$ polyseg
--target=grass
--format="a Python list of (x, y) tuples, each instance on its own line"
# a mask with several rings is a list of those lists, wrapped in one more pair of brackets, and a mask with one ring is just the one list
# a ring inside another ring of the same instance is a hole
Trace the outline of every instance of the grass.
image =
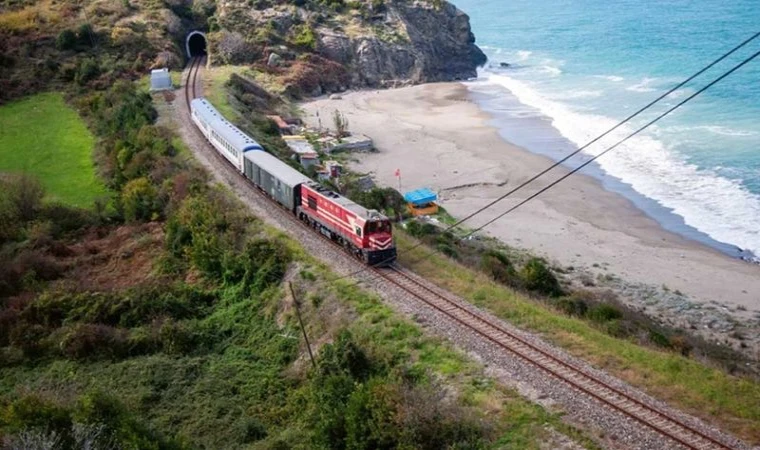
[(60, 93), (41, 93), (0, 107), (0, 171), (9, 172), (27, 172), (38, 177), (45, 188), (47, 195), (46, 200), (57, 201), (80, 207), (90, 207), (95, 199), (107, 194), (106, 188), (96, 175), (92, 158), (94, 139), (76, 112), (65, 103)]
[(247, 66), (243, 66), (225, 65), (227, 66), (210, 67), (205, 69), (203, 73), (203, 94), (216, 109), (220, 111), (225, 118), (233, 122), (239, 118), (240, 114), (230, 105), (228, 96), (229, 94), (225, 85), (233, 73), (239, 73), (247, 70)]
[(47, 1), (21, 9), (0, 13), (0, 30), (3, 30), (15, 33), (19, 33), (34, 29), (43, 25), (47, 26), (54, 25), (60, 21), (58, 13), (53, 11), (50, 2)]
[(344, 310), (347, 319), (343, 322), (362, 345), (377, 354), (394, 354), (394, 359), (411, 362), (410, 372), (420, 374), (431, 373), (446, 386), (461, 394), (465, 403), (476, 408), (487, 417), (497, 417), (496, 440), (494, 448), (544, 449), (550, 436), (548, 429), (553, 429), (569, 437), (584, 448), (598, 448), (588, 435), (563, 421), (561, 414), (549, 412), (538, 405), (522, 397), (515, 389), (502, 386), (483, 375), (483, 368), (445, 340), (425, 335), (418, 324), (397, 314), (376, 296), (363, 290), (351, 280), (342, 280), (325, 285), (322, 280), (335, 279), (335, 274), (305, 251), (298, 242), (280, 231), (265, 225), (261, 225), (267, 234), (283, 243), (299, 262), (305, 265), (303, 270), (317, 277), (304, 283), (325, 299), (318, 307), (306, 307), (305, 317), (308, 333), (313, 341), (315, 336), (327, 334), (325, 320), (320, 320), (317, 309), (331, 311), (330, 316), (340, 315), (335, 310)]
[(406, 252), (416, 241), (405, 233), (397, 231), (395, 235), (399, 249), (400, 262), (425, 278), (518, 326), (538, 333), (570, 353), (591, 363), (673, 405), (717, 424), (754, 444), (760, 443), (760, 383), (748, 379), (735, 377), (674, 353), (645, 348), (628, 341), (611, 337), (587, 323), (564, 315), (525, 297), (439, 254), (420, 261), (419, 255), (428, 251), (424, 246), (416, 251)]

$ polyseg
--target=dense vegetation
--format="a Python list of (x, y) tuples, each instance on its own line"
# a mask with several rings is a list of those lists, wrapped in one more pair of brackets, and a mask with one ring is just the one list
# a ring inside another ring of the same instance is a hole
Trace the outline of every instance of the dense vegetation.
[[(43, 202), (44, 188), (31, 176), (5, 177), (0, 195), (2, 228), (0, 277), (0, 443), (15, 449), (42, 446), (106, 448), (354, 448), (480, 448), (497, 438), (499, 427), (442, 385), (436, 363), (462, 365), (461, 358), (422, 337), (412, 325), (393, 321), (387, 309), (353, 288), (319, 286), (316, 282), (327, 275), (285, 237), (277, 236), (245, 212), (226, 192), (209, 186), (204, 175), (179, 156), (170, 132), (154, 124), (156, 114), (149, 97), (130, 84), (120, 82), (108, 89), (77, 97), (75, 102), (97, 136), (96, 159), (114, 198), (87, 210)], [(100, 272), (127, 254), (89, 258), (89, 253), (102, 251), (81, 242), (112, 235), (165, 219), (162, 249), (154, 259), (152, 272), (138, 280), (127, 266), (118, 283), (76, 278), (84, 260)], [(287, 277), (306, 302), (301, 305), (317, 354), (315, 370), (310, 368), (283, 285)], [(555, 420), (517, 400), (509, 400), (539, 422)], [(532, 420), (518, 428), (527, 436), (535, 433)], [(474, 394), (494, 389), (482, 384), (472, 388)], [(349, 302), (367, 312), (357, 318)], [(468, 371), (456, 370), (458, 378)]]

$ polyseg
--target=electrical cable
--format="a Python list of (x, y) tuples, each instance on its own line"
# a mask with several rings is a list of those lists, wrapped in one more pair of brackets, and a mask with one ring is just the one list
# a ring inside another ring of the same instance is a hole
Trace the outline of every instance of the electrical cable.
[[(669, 90), (599, 136), (541, 172), (500, 197), (443, 230), (443, 232), (447, 232), (513, 194), (541, 176), (555, 168), (570, 158), (637, 116), (692, 80), (711, 68), (755, 39), (760, 35), (760, 31), (753, 35), (685, 80)], [(725, 73), (642, 127), (590, 159), (552, 183), (483, 225), (467, 233), (463, 238), (471, 236), (505, 215), (513, 211), (585, 167), (589, 164), (668, 115), (751, 61), (760, 55), (760, 50), (744, 60)], [(356, 275), (368, 269), (367, 266), (348, 274), (340, 276), (324, 282), (333, 282)], [(408, 252), (422, 246), (424, 242), (419, 242), (404, 251)], [(414, 262), (419, 262), (433, 255), (436, 251), (432, 251)], [(391, 259), (382, 262), (387, 262)]]

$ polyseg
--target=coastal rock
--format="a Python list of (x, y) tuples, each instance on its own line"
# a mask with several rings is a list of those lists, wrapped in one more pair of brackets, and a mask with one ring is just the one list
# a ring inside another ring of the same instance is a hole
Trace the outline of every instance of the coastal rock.
[(382, 16), (387, 31), (379, 35), (360, 35), (353, 38), (322, 28), (318, 30), (318, 48), (323, 56), (346, 65), (351, 69), (352, 84), (367, 87), (386, 87), (440, 81), (464, 80), (478, 76), (476, 68), (486, 63), (486, 57), (475, 44), (475, 37), (471, 31), (468, 16), (451, 4), (442, 1), (439, 8), (429, 2), (390, 2)]
[[(266, 48), (285, 44), (288, 49), (276, 52), (284, 59), (278, 66), (293, 68), (294, 79), (298, 77), (301, 82), (295, 92), (309, 94), (313, 91), (336, 92), (341, 87), (394, 87), (429, 82), (461, 80), (477, 77), (477, 67), (486, 64), (486, 56), (475, 44), (475, 38), (470, 27), (469, 17), (455, 6), (443, 0), (384, 1), (379, 6), (376, 2), (360, 1), (351, 3), (338, 12), (325, 12), (317, 8), (292, 5), (276, 4), (263, 8), (252, 7), (248, 1), (231, 0), (218, 4), (219, 25), (224, 31), (245, 34), (247, 42), (259, 43)], [(325, 77), (321, 73), (311, 74), (310, 68), (296, 67), (310, 64), (315, 68), (329, 67), (317, 59), (335, 64), (344, 72), (345, 78), (329, 68), (330, 77)], [(321, 84), (320, 89), (304, 88), (302, 80), (312, 78)], [(277, 65), (271, 56), (267, 62), (269, 66)], [(323, 84), (323, 78), (330, 78), (332, 85)], [(293, 58), (288, 56), (288, 51), (296, 52)]]

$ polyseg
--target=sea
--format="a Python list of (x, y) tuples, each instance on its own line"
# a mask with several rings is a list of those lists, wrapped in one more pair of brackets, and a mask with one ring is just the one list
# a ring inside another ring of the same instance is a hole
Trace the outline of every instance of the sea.
[[(760, 0), (455, 0), (456, 5), (469, 15), (477, 43), (490, 60), (479, 72), (478, 79), (467, 83), (474, 99), (491, 117), (504, 138), (526, 149), (558, 160), (593, 139), (760, 30)], [(669, 230), (748, 261), (760, 263), (760, 56), (646, 130), (590, 164), (582, 172), (598, 178), (606, 189), (620, 193)], [(636, 130), (760, 49), (760, 37), (718, 65), (565, 164), (574, 167)]]

